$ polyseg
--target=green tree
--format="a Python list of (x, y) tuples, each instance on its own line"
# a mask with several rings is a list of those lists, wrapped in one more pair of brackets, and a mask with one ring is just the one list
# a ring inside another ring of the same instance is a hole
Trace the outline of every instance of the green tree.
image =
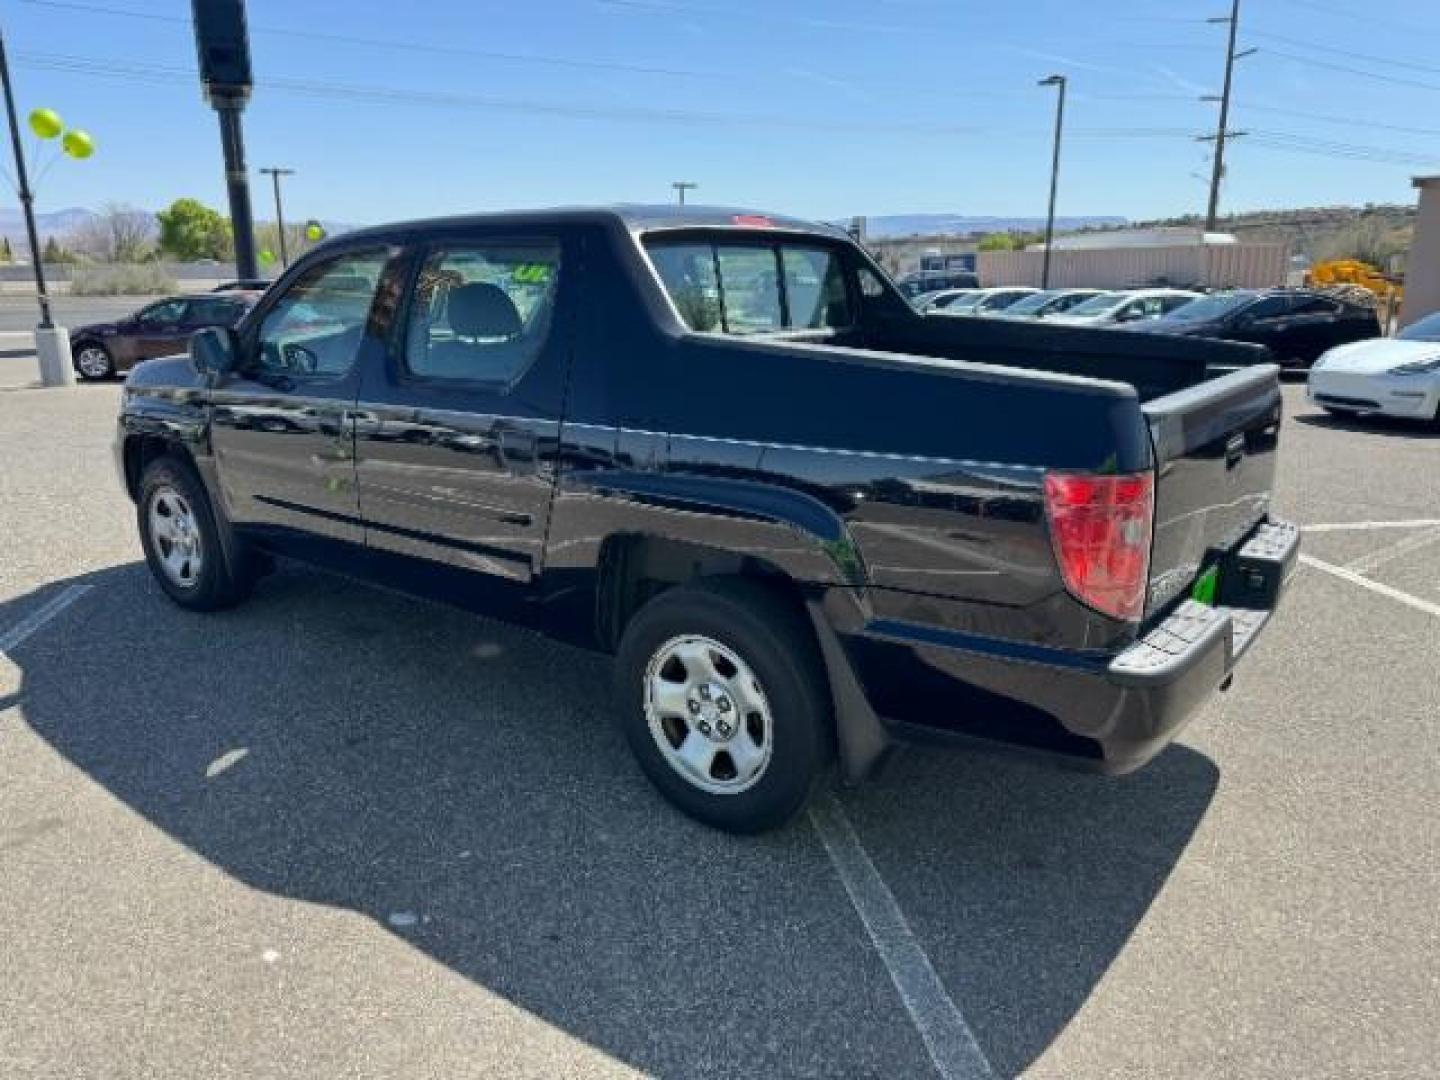
[(980, 239), (977, 246), (979, 251), (1012, 251), (1017, 249), (1017, 239), (1012, 233), (992, 233), (984, 236)]
[(181, 198), (174, 201), (169, 209), (160, 211), (156, 216), (159, 226), (159, 246), (161, 251), (181, 261), (192, 261), (202, 259), (226, 259), (234, 247), (230, 222), (217, 211), (192, 198)]
[(0, 248), (0, 262), (7, 264), (13, 263), (14, 259), (10, 242), (8, 236), (3, 238), (3, 248)]
[(57, 264), (72, 263), (76, 261), (75, 255), (60, 245), (53, 235), (48, 237), (42, 251), (42, 259), (44, 264)]

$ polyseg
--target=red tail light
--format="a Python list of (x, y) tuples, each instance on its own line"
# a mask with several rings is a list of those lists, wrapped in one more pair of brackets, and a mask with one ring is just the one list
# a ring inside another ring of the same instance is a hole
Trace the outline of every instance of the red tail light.
[(1105, 614), (1124, 620), (1138, 620), (1144, 612), (1154, 513), (1154, 481), (1151, 473), (1115, 476), (1087, 474), (1050, 473), (1045, 476), (1046, 503), (1054, 548), (1067, 589), (1078, 599)]

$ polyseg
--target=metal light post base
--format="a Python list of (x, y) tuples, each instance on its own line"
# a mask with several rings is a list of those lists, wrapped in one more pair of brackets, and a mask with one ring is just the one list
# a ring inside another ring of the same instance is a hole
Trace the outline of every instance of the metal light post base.
[(68, 332), (64, 327), (37, 327), (35, 331), (35, 342), (42, 382), (45, 387), (57, 387), (74, 386), (76, 381)]

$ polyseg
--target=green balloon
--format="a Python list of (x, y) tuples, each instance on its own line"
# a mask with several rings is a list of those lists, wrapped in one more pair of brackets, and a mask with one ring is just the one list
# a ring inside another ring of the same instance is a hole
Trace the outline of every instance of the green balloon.
[(82, 160), (90, 157), (94, 153), (95, 147), (94, 141), (88, 132), (79, 129), (75, 129), (65, 133), (62, 143), (64, 152), (73, 158)]
[(313, 242), (317, 242), (325, 238), (326, 233), (324, 229), (318, 221), (312, 221), (306, 224), (305, 235), (307, 239)]
[(275, 254), (269, 249), (264, 249), (259, 252), (259, 259), (261, 263), (268, 265), (275, 261)]
[(40, 139), (52, 139), (59, 135), (63, 128), (63, 122), (60, 116), (54, 110), (46, 108), (32, 110), (27, 120), (31, 129)]

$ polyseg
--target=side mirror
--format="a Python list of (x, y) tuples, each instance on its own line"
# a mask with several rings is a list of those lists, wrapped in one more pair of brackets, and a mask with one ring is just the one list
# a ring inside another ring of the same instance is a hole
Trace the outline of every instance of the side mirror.
[(198, 331), (192, 335), (190, 342), (190, 354), (194, 365), (200, 373), (213, 377), (221, 376), (234, 370), (238, 362), (238, 346), (236, 336), (232, 330), (226, 327), (209, 327)]

